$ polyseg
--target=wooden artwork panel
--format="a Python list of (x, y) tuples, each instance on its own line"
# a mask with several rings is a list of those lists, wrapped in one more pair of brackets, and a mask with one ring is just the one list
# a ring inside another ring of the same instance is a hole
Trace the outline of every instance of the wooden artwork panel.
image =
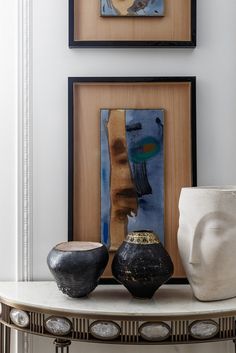
[[(164, 220), (165, 246), (174, 262), (175, 270), (174, 277), (180, 277), (185, 276), (177, 249), (178, 203), (181, 187), (192, 186), (192, 154), (191, 125), (192, 114), (191, 97), (191, 82), (159, 82), (149, 83), (121, 82), (113, 83), (107, 82), (103, 83), (75, 82), (73, 86), (73, 240), (94, 241), (101, 241), (101, 148), (100, 134), (101, 114), (101, 109), (115, 110), (120, 109), (156, 109), (160, 108), (164, 110)], [(112, 259), (112, 254), (104, 276), (111, 277), (111, 270), (110, 266)]]
[(191, 0), (165, 0), (165, 7), (164, 16), (159, 17), (141, 16), (124, 17), (120, 16), (115, 17), (104, 17), (100, 15), (100, 0), (74, 0), (74, 36), (73, 40), (78, 41), (191, 41)]

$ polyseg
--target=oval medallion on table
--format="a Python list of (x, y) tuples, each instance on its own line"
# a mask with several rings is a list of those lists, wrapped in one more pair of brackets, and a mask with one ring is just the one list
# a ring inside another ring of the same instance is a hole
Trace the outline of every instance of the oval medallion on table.
[(156, 322), (152, 323), (145, 323), (140, 326), (139, 331), (139, 332), (141, 336), (144, 340), (156, 342), (165, 340), (170, 336), (171, 332), (171, 328), (166, 323), (162, 322)]
[(29, 317), (27, 313), (25, 311), (17, 309), (12, 309), (10, 312), (10, 318), (13, 323), (17, 326), (21, 328), (26, 328), (29, 324)]
[(119, 337), (121, 330), (119, 326), (119, 325), (114, 322), (110, 321), (94, 321), (90, 326), (89, 330), (92, 336), (98, 339), (105, 340), (113, 340)]
[(60, 336), (64, 336), (69, 334), (71, 332), (72, 328), (72, 324), (70, 320), (66, 318), (62, 317), (51, 316), (45, 320), (45, 327), (48, 332), (54, 335)]
[(219, 326), (215, 321), (211, 320), (205, 320), (201, 321), (194, 321), (189, 327), (189, 332), (192, 337), (196, 339), (203, 340), (212, 338), (217, 335), (217, 334), (219, 331)]

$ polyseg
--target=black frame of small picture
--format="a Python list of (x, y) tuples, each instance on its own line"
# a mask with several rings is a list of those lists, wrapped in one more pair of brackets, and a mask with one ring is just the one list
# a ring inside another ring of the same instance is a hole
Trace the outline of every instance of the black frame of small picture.
[(161, 48), (192, 48), (196, 47), (197, 37), (197, 0), (191, 0), (191, 39), (188, 41), (174, 41), (170, 40), (162, 41), (154, 41), (152, 40), (148, 41), (136, 40), (138, 41), (126, 40), (119, 41), (101, 40), (74, 40), (74, 0), (69, 0), (69, 47), (72, 48), (142, 48), (146, 47)]

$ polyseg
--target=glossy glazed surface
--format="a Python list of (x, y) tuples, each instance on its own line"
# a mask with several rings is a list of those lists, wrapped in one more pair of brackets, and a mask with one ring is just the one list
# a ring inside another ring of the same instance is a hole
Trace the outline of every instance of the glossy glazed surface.
[(134, 297), (143, 299), (152, 297), (156, 290), (168, 280), (172, 276), (174, 268), (171, 258), (159, 240), (157, 235), (150, 231), (138, 231), (129, 233), (124, 241), (116, 253), (112, 263), (112, 272), (114, 277), (127, 288)]

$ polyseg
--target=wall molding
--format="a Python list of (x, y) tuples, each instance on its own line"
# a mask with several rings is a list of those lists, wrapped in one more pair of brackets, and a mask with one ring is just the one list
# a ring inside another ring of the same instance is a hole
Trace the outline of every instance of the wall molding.
[[(18, 225), (17, 248), (17, 280), (28, 281), (32, 279), (32, 269), (33, 265), (32, 258), (33, 228), (33, 142), (32, 137), (33, 133), (32, 128), (33, 121), (32, 110), (32, 0), (19, 0), (18, 3)], [(18, 337), (18, 353), (32, 353), (31, 342), (28, 336), (20, 334)]]

